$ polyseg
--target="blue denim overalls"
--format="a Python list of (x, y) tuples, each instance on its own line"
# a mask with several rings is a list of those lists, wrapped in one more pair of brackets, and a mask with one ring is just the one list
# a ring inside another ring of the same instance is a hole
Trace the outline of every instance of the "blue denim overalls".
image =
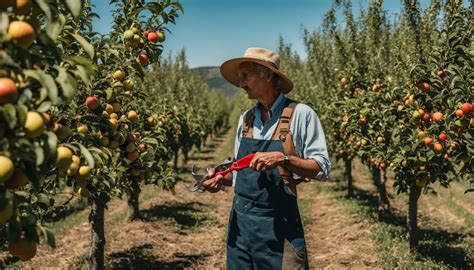
[[(227, 244), (227, 269), (309, 269), (306, 252), (303, 228), (297, 204), (296, 197), (283, 182), (276, 167), (261, 173), (250, 168), (246, 168), (237, 173), (234, 201), (229, 220)], [(242, 137), (237, 157), (239, 159), (249, 154), (259, 152), (283, 151), (283, 143), (279, 140), (264, 140)]]

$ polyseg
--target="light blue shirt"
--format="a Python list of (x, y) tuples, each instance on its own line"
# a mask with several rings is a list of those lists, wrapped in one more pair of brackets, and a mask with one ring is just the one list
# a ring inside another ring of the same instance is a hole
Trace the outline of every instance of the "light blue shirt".
[[(327, 179), (329, 175), (331, 164), (329, 160), (325, 136), (319, 118), (312, 108), (302, 103), (298, 103), (294, 111), (290, 126), (290, 130), (296, 151), (300, 158), (307, 159), (312, 159), (316, 161), (321, 169), (314, 178), (317, 179)], [(261, 106), (258, 102), (252, 109), (254, 113), (253, 132), (253, 138), (263, 140), (271, 140), (273, 134), (275, 130), (284, 107), (286, 98), (281, 92), (277, 99), (269, 111), (269, 120), (265, 123), (262, 122), (261, 113)], [(238, 125), (235, 143), (235, 157), (237, 155), (241, 140), (243, 119), (247, 111), (240, 116)], [(301, 177), (293, 173), (293, 177), (297, 179)], [(234, 173), (234, 182), (235, 184), (236, 173)]]

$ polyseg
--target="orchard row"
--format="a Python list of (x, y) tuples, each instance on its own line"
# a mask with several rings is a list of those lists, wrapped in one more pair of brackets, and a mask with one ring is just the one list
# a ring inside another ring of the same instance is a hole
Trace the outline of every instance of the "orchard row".
[[(472, 2), (466, 4), (461, 1), (434, 1), (423, 11), (417, 1), (403, 1), (403, 12), (390, 18), (387, 11), (382, 8), (382, 1), (372, 1), (368, 9), (362, 9), (359, 16), (353, 16), (351, 0), (334, 1), (333, 7), (326, 13), (321, 29), (313, 31), (305, 30), (304, 36), (307, 58), (304, 62), (281, 38), (279, 48), (283, 71), (296, 83), (292, 98), (312, 105), (323, 124), (330, 155), (343, 161), (349, 196), (353, 195), (351, 170), (353, 158), (358, 158), (369, 168), (379, 196), (379, 214), (390, 210), (390, 202), (385, 186), (388, 170), (393, 171), (395, 187), (398, 193), (408, 193), (407, 228), (411, 250), (415, 249), (418, 243), (417, 224), (417, 202), (423, 191), (428, 191), (436, 181), (448, 189), (450, 181), (467, 181), (474, 185), (474, 114), (471, 109), (474, 98), (474, 57), (472, 49), (474, 28)], [(335, 14), (343, 14), (342, 19)], [(244, 108), (236, 107), (236, 111)]]
[(140, 218), (138, 199), (141, 185), (145, 183), (157, 185), (174, 192), (175, 179), (173, 169), (180, 151), (186, 156), (193, 146), (199, 147), (207, 138), (226, 124), (226, 117), (221, 104), (225, 103), (222, 96), (210, 91), (201, 79), (188, 70), (183, 54), (175, 61), (169, 59), (158, 65), (168, 24), (173, 24), (182, 7), (175, 1), (110, 0), (114, 19), (112, 32), (102, 35), (94, 31), (92, 21), (99, 18), (88, 1), (53, 1), (10, 0), (1, 2), (0, 8), (0, 229), (11, 254), (25, 261), (34, 257), (40, 238), (54, 247), (54, 236), (45, 225), (58, 209), (58, 194), (70, 187), (75, 191), (69, 196), (78, 196), (90, 202), (93, 236), (89, 264), (90, 268), (104, 268), (104, 208), (113, 197), (127, 196), (130, 207), (129, 220)]

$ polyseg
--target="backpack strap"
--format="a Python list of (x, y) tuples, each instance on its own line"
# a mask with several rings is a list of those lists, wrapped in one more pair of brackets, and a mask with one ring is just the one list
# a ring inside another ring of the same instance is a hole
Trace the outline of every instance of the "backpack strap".
[(252, 109), (248, 110), (244, 117), (244, 118), (242, 129), (242, 137), (253, 138), (253, 128), (254, 114)]

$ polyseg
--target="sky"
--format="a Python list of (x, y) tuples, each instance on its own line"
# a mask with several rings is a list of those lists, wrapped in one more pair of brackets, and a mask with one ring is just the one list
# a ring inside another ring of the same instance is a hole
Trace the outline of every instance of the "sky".
[[(294, 50), (304, 59), (305, 54), (302, 36), (303, 27), (311, 31), (318, 28), (322, 23), (325, 14), (331, 7), (334, 0), (181, 0), (184, 10), (176, 20), (176, 25), (170, 25), (171, 34), (167, 32), (167, 37), (164, 43), (164, 55), (174, 54), (184, 48), (186, 52), (188, 64), (191, 68), (203, 66), (218, 66), (228, 59), (242, 56), (248, 47), (264, 47), (276, 52), (278, 39), (281, 35), (286, 43), (291, 43)], [(111, 27), (112, 19), (108, 0), (91, 0), (97, 6), (94, 11), (100, 15), (101, 19), (94, 22), (94, 27), (98, 32), (107, 33)], [(382, 6), (392, 13), (401, 11), (401, 0), (385, 0)], [(354, 14), (358, 13), (361, 7), (367, 7), (370, 0), (353, 0)], [(430, 0), (420, 0), (421, 6), (426, 7)]]

